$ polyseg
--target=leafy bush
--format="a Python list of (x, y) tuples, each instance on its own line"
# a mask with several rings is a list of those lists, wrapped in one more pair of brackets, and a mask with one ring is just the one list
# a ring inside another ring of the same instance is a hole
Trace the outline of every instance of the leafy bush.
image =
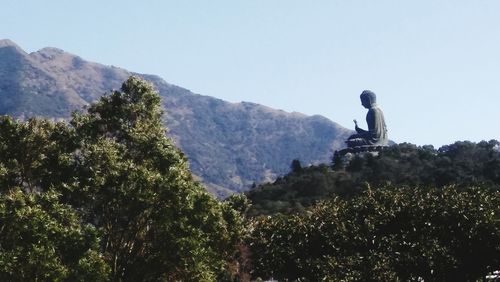
[(365, 281), (369, 280), (386, 281), (400, 280), (451, 281), (480, 279), (493, 270), (500, 268), (500, 193), (486, 189), (472, 188), (461, 191), (452, 186), (441, 189), (403, 188), (388, 188), (364, 191), (360, 196), (347, 200), (337, 197), (317, 204), (305, 213), (292, 215), (279, 215), (255, 218), (250, 243), (255, 277), (309, 281)]

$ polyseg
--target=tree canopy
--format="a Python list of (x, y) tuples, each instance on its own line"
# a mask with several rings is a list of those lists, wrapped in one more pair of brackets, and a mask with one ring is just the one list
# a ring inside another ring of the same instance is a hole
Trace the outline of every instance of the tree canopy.
[[(88, 107), (88, 112), (74, 114), (70, 124), (34, 119), (22, 122), (6, 117), (0, 118), (0, 200), (7, 203), (23, 201), (19, 212), (29, 209), (33, 216), (1, 222), (2, 230), (18, 230), (25, 220), (33, 220), (33, 226), (48, 225), (45, 229), (30, 228), (33, 237), (42, 236), (44, 240), (35, 240), (24, 249), (4, 244), (0, 245), (0, 256), (6, 266), (1, 270), (6, 276), (18, 259), (16, 253), (31, 249), (39, 251), (44, 248), (51, 248), (47, 260), (59, 280), (70, 280), (74, 275), (86, 275), (84, 270), (106, 280), (124, 281), (175, 280), (213, 280), (231, 277), (229, 265), (233, 264), (242, 226), (240, 214), (231, 208), (229, 204), (217, 201), (191, 176), (186, 159), (167, 137), (161, 121), (162, 113), (159, 96), (149, 84), (133, 76), (123, 84), (121, 91), (114, 91)], [(21, 278), (33, 281), (40, 276), (26, 264), (14, 271), (25, 273)], [(60, 226), (62, 236), (51, 230), (64, 222), (67, 230)], [(39, 207), (38, 201), (50, 198), (51, 204)], [(68, 239), (63, 240), (66, 233), (79, 231)], [(72, 240), (84, 240), (72, 248)], [(68, 270), (70, 266), (75, 266), (75, 274)], [(35, 251), (33, 264), (36, 264), (37, 255)], [(6, 217), (12, 211), (5, 209)], [(44, 280), (53, 280), (48, 275)], [(77, 268), (81, 263), (83, 271)]]

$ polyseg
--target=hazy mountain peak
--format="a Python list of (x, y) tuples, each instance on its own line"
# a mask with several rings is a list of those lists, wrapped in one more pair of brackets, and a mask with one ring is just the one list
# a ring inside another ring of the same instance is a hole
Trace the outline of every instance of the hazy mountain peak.
[(7, 47), (11, 46), (12, 47), (16, 47), (20, 49), (19, 46), (9, 39), (0, 39), (0, 48), (3, 47)]
[(65, 54), (69, 54), (70, 53), (66, 53), (64, 50), (52, 47), (45, 47), (31, 54), (38, 54), (44, 56), (57, 56)]
[(0, 39), (0, 48), (2, 49), (7, 48), (11, 49), (16, 50), (17, 53), (22, 53), (20, 54), (26, 55), (26, 52), (20, 48), (17, 44), (12, 41), (8, 39)]
[(34, 52), (29, 54), (30, 57), (40, 62), (49, 64), (53, 65), (64, 64), (64, 65), (72, 63), (72, 60), (78, 60), (79, 58), (78, 56), (68, 53), (61, 49), (50, 47), (46, 47)]

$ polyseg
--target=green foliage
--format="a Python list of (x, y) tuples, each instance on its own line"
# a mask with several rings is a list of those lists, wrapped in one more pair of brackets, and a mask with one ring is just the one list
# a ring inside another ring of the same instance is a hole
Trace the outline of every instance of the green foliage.
[(35, 280), (52, 281), (70, 280), (75, 281), (99, 281), (108, 278), (109, 269), (98, 250), (99, 235), (95, 227), (82, 221), (79, 213), (69, 205), (65, 204), (58, 191), (64, 190), (71, 177), (72, 165), (69, 152), (71, 145), (68, 138), (71, 131), (66, 124), (49, 122), (45, 120), (31, 119), (24, 123), (14, 121), (9, 117), (1, 117), (0, 122), (0, 220), (1, 239), (0, 248), (0, 280), (17, 281)]
[(387, 185), (410, 186), (442, 187), (448, 185), (454, 185), (458, 188), (479, 185), (486, 188), (499, 190), (500, 186), (500, 143), (494, 140), (487, 142), (474, 143), (466, 141), (448, 145), (436, 150), (431, 146), (418, 147), (414, 145), (405, 143), (388, 147), (382, 150), (375, 156), (370, 153), (357, 155), (343, 166), (341, 159), (337, 158), (331, 168), (324, 165), (307, 167), (294, 171), (272, 183), (263, 184), (250, 190), (247, 194), (253, 205), (249, 212), (252, 217), (261, 214), (288, 213), (301, 211), (319, 200), (335, 195), (345, 198), (351, 197), (365, 191), (367, 182), (374, 187), (378, 187)]
[(164, 279), (169, 280), (214, 280), (219, 276), (225, 276), (234, 253), (242, 223), (225, 205), (218, 202), (211, 196), (193, 179), (184, 156), (165, 135), (161, 119), (160, 98), (150, 85), (136, 78), (132, 77), (124, 83), (121, 92), (117, 91), (93, 104), (86, 114), (75, 116), (72, 121), (76, 134), (76, 139), (81, 149), (73, 154), (78, 163), (79, 192), (83, 190), (86, 200), (82, 205), (87, 211), (87, 220), (95, 223), (105, 233), (102, 241), (104, 256), (111, 266), (114, 279), (135, 281)]
[(106, 279), (109, 272), (109, 268), (99, 253), (98, 234), (94, 226), (83, 224), (77, 214), (70, 206), (60, 203), (58, 194), (52, 191), (41, 194), (27, 193), (18, 188), (14, 188), (0, 195), (0, 280), (5, 281), (102, 281)]
[(327, 165), (321, 165), (302, 168), (300, 171), (292, 172), (285, 176), (277, 179), (274, 183), (266, 183), (252, 189), (246, 193), (252, 204), (249, 214), (251, 216), (255, 216), (263, 214), (286, 213), (286, 214), (304, 210), (304, 208), (310, 206), (317, 201), (328, 197), (332, 195), (339, 195), (347, 197), (358, 192), (359, 188), (355, 188), (352, 177), (349, 173), (342, 171), (332, 171)]
[(379, 155), (374, 157), (369, 154), (363, 157), (359, 157), (347, 165), (346, 169), (355, 179), (368, 182), (375, 186), (389, 184), (434, 186), (441, 187), (447, 185), (469, 186), (478, 184), (488, 187), (500, 186), (500, 153), (497, 149), (500, 143), (494, 139), (488, 142), (484, 141), (477, 143), (465, 141), (444, 146), (437, 150), (430, 146), (417, 147), (411, 144), (405, 143), (389, 147), (381, 151)]
[(321, 281), (403, 281), (423, 279), (427, 281), (473, 281), (500, 267), (500, 192), (477, 187), (460, 191), (453, 187), (447, 187), (442, 189), (404, 188), (395, 189), (389, 188), (365, 191), (359, 196), (346, 200), (337, 197), (314, 206), (305, 213), (293, 215), (279, 215), (258, 218), (253, 221), (253, 231), (250, 243), (254, 268), (254, 277), (273, 277), (280, 280)]
[[(243, 231), (242, 215), (233, 209), (229, 203), (220, 203), (210, 195), (193, 179), (184, 156), (165, 135), (166, 131), (162, 124), (162, 114), (159, 95), (145, 82), (133, 76), (123, 84), (122, 90), (111, 93), (90, 106), (87, 113), (75, 114), (70, 125), (34, 119), (25, 123), (12, 121), (9, 117), (0, 119), (0, 184), (2, 196), (12, 187), (20, 187), (29, 198), (35, 193), (43, 197), (54, 190), (61, 195), (53, 200), (71, 209), (82, 221), (81, 228), (88, 225), (99, 231), (99, 253), (86, 252), (84, 257), (71, 249), (52, 249), (49, 255), (56, 257), (74, 254), (78, 259), (74, 269), (83, 269), (74, 275), (74, 279), (95, 280), (99, 279), (87, 279), (79, 273), (109, 274), (111, 280), (118, 281), (180, 280), (211, 281), (231, 278), (237, 273), (232, 273), (230, 266), (235, 264), (238, 252), (237, 248)], [(37, 250), (49, 246), (40, 241), (34, 241), (33, 248)], [(38, 259), (52, 265), (51, 257)], [(13, 271), (21, 273), (26, 270), (21, 266)], [(56, 274), (64, 278), (70, 274)], [(68, 272), (61, 268), (57, 273)], [(98, 264), (104, 260), (106, 265)]]
[(71, 173), (71, 161), (69, 160), (71, 147), (69, 136), (72, 130), (62, 123), (55, 123), (45, 120), (31, 119), (24, 123), (14, 121), (9, 117), (2, 117), (0, 120), (0, 191), (5, 192), (14, 187), (21, 187), (26, 191), (32, 191), (47, 190), (53, 186), (58, 186), (65, 181), (68, 181), (69, 174)]

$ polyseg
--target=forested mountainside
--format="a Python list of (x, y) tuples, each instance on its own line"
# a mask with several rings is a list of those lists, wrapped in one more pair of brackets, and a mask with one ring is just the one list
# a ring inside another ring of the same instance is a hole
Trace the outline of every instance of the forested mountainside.
[(168, 83), (158, 76), (139, 74), (120, 68), (86, 61), (79, 57), (56, 48), (45, 48), (32, 53), (27, 53), (10, 40), (0, 40), (0, 114), (25, 119), (32, 117), (46, 117), (58, 120), (69, 118), (72, 111), (79, 110), (111, 90), (120, 88), (121, 84), (131, 75), (138, 75), (152, 82), (161, 95), (165, 113), (165, 123), (169, 131), (169, 135), (188, 157), (193, 172), (206, 186), (212, 192), (220, 196), (224, 196), (233, 191), (244, 191), (255, 182), (273, 181), (277, 176), (287, 173), (292, 159), (299, 159), (305, 164), (315, 164), (329, 162), (334, 150), (342, 147), (344, 141), (351, 131), (321, 116), (308, 116), (297, 113), (290, 113), (247, 102), (231, 103), (218, 99), (193, 93), (187, 89)]
[(500, 190), (500, 142), (496, 140), (478, 142), (458, 141), (452, 144), (436, 149), (432, 146), (418, 146), (408, 143), (396, 144), (383, 149), (375, 155), (368, 153), (356, 155), (351, 161), (345, 163), (340, 159), (336, 159), (333, 164), (328, 165), (324, 164), (317, 166), (301, 167), (300, 163), (294, 162), (292, 169), (288, 174), (271, 183), (262, 184), (246, 192), (253, 205), (249, 213), (253, 216), (262, 214), (289, 213), (301, 211), (319, 201), (327, 199), (333, 195), (349, 198), (357, 195), (366, 189), (389, 186), (406, 187), (442, 187), (453, 185), (458, 189), (479, 186), (494, 190)]

